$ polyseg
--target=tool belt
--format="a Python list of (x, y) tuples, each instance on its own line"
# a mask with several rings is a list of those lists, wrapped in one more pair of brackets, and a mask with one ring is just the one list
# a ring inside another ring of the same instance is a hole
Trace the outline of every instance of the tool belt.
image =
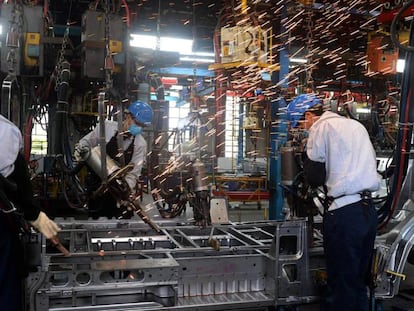
[(372, 199), (372, 195), (371, 191), (365, 190), (359, 193), (361, 196), (361, 200), (363, 200), (368, 201)]
[[(326, 195), (324, 199), (319, 198), (323, 206), (324, 211), (324, 215), (328, 211), (329, 207), (333, 204), (334, 201), (338, 199), (347, 196), (345, 195), (346, 194), (335, 197), (329, 196)], [(372, 194), (371, 191), (367, 190), (363, 190), (363, 191), (356, 193), (360, 195), (361, 199), (362, 202), (364, 206), (368, 206), (372, 198)], [(325, 185), (324, 186), (325, 195), (327, 193), (327, 189)]]

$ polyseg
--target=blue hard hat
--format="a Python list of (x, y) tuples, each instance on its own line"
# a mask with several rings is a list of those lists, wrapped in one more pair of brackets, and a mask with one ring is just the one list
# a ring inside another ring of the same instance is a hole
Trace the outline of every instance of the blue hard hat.
[(305, 112), (310, 108), (318, 104), (321, 104), (321, 100), (314, 94), (310, 93), (311, 94), (302, 94), (296, 97), (288, 104), (287, 109), (287, 116), (292, 128), (295, 128)]
[(135, 101), (130, 104), (128, 108), (128, 112), (132, 115), (135, 120), (144, 125), (150, 125), (152, 121), (153, 117), (153, 110), (150, 105), (144, 102), (140, 101)]

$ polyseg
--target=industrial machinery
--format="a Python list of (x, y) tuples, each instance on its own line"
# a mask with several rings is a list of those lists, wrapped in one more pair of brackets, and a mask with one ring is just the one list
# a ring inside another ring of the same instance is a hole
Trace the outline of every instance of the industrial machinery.
[[(130, 49), (126, 41), (130, 33), (129, 1), (91, 1), (82, 13), (80, 25), (72, 26), (69, 16), (64, 27), (54, 24), (48, 6), (52, 1), (46, 1), (43, 5), (2, 2), (0, 19), (9, 21), (7, 36), (1, 36), (1, 70), (3, 79), (0, 111), (20, 127), (25, 135), (25, 155), (32, 167), (32, 178), (37, 200), (62, 228), (59, 238), (62, 245), (70, 253), (61, 253), (54, 244), (38, 234), (28, 235), (29, 273), (25, 281), (25, 305), (27, 311), (106, 310), (268, 310), (318, 302), (326, 285), (320, 216), (298, 166), (296, 143), (301, 141), (303, 133), (280, 133), (291, 138), (294, 143), (281, 146), (273, 157), (280, 157), (282, 163), (281, 182), (272, 192), (284, 193), (286, 200), (285, 219), (237, 223), (226, 221), (217, 224), (213, 215), (216, 210), (227, 211), (227, 200), (212, 196), (210, 186), (210, 169), (206, 160), (208, 154), (203, 146), (201, 129), (206, 126), (208, 131), (222, 131), (222, 106), (218, 105), (204, 121), (197, 106), (192, 112), (188, 141), (179, 141), (179, 152), (173, 156), (165, 149), (171, 134), (167, 129), (168, 107), (161, 81), (150, 65), (157, 56), (164, 67), (178, 63), (179, 54)], [(379, 170), (384, 176), (384, 184), (376, 199), (380, 226), (377, 240), (373, 287), (376, 299), (388, 299), (396, 296), (414, 241), (414, 207), (412, 197), (412, 163), (409, 157), (412, 130), (411, 83), (412, 65), (408, 67), (401, 90), (388, 95), (384, 101), (373, 102), (370, 113), (373, 117), (368, 123), (375, 145), (389, 154), (391, 146), (396, 145), (393, 161), (379, 154)], [(109, 160), (101, 146), (93, 150), (86, 166), (102, 178), (102, 184), (95, 194), (110, 193), (121, 208), (134, 210), (141, 219), (91, 219), (87, 217), (84, 163), (80, 166), (73, 158), (73, 148), (76, 141), (105, 118), (121, 121), (125, 102), (138, 99), (150, 103), (155, 112), (154, 125), (143, 133), (150, 145), (147, 173), (153, 203), (143, 207), (140, 198), (129, 190), (124, 178), (130, 167)], [(258, 27), (235, 26), (222, 28), (224, 63), (229, 64), (249, 59), (249, 72), (256, 70), (255, 61), (265, 65), (273, 55), (273, 31)], [(264, 111), (264, 105), (272, 105), (282, 93), (271, 86), (260, 93), (265, 98), (246, 110), (248, 119), (239, 123), (247, 133), (283, 120), (283, 112)], [(39, 159), (30, 158), (31, 132), (34, 121), (45, 126), (48, 134), (47, 155)], [(188, 205), (193, 209), (194, 218), (190, 221), (175, 220), (184, 213)], [(411, 65), (413, 41), (411, 37), (406, 62)], [(343, 112), (358, 119), (355, 111), (342, 105)], [(216, 91), (217, 104), (225, 94), (219, 87)], [(258, 89), (243, 82), (239, 89)], [(220, 67), (216, 87), (223, 81)], [(219, 150), (222, 137), (212, 149)], [(265, 49), (260, 49), (262, 39)], [(235, 49), (236, 42), (243, 42)], [(340, 107), (337, 101), (332, 106)]]
[[(208, 177), (206, 164), (200, 160), (205, 155), (205, 151), (201, 151), (201, 124), (203, 118), (198, 111), (193, 111), (190, 115), (187, 122), (182, 129), (177, 129), (171, 133), (165, 132), (159, 134), (159, 143), (154, 145), (154, 151), (151, 157), (151, 166), (154, 168), (152, 173), (155, 177), (151, 179), (151, 187), (156, 190), (152, 192), (152, 197), (161, 216), (165, 218), (172, 218), (181, 215), (185, 210), (188, 203), (193, 211), (193, 215), (195, 224), (205, 227), (212, 223), (209, 215), (210, 205), (209, 176)], [(163, 150), (164, 146), (168, 141), (167, 137), (173, 137), (176, 152), (169, 154), (169, 159), (159, 156), (158, 150)], [(212, 124), (209, 125), (205, 124), (205, 127), (212, 127)], [(208, 121), (205, 123), (212, 123)]]

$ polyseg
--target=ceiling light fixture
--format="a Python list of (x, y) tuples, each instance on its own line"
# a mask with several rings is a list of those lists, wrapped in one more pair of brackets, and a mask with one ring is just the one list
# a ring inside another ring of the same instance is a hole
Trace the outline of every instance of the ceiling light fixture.
[[(159, 49), (162, 51), (174, 52), (178, 52), (181, 54), (185, 54), (192, 53), (193, 40), (187, 39), (167, 37), (159, 37)], [(130, 46), (132, 47), (149, 48), (155, 50), (157, 49), (157, 38), (156, 36), (137, 34), (131, 34)]]
[(187, 62), (191, 62), (208, 63), (213, 63), (215, 62), (214, 59), (193, 57), (187, 56), (183, 56), (179, 58), (180, 61)]

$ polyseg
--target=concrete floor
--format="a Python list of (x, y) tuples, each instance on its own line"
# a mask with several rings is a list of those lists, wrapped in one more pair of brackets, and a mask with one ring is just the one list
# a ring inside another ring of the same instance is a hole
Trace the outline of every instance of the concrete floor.
[[(401, 283), (399, 294), (395, 297), (391, 299), (382, 301), (380, 307), (375, 310), (369, 310), (372, 311), (414, 311), (414, 265), (407, 263), (404, 272), (407, 276), (406, 280)], [(266, 220), (268, 216), (268, 201), (261, 201), (261, 207), (259, 210), (257, 203), (253, 202), (243, 203), (245, 202), (230, 202), (228, 211), (229, 221), (235, 223), (240, 222), (260, 220)], [(143, 206), (146, 206), (148, 213), (155, 221), (160, 218), (159, 214), (155, 207), (153, 207), (152, 200), (149, 194), (145, 194), (143, 200)], [(192, 218), (192, 212), (190, 207), (186, 211), (179, 219), (175, 218), (170, 221), (174, 222), (191, 222)], [(296, 311), (320, 311), (320, 305), (304, 305), (299, 307)]]

